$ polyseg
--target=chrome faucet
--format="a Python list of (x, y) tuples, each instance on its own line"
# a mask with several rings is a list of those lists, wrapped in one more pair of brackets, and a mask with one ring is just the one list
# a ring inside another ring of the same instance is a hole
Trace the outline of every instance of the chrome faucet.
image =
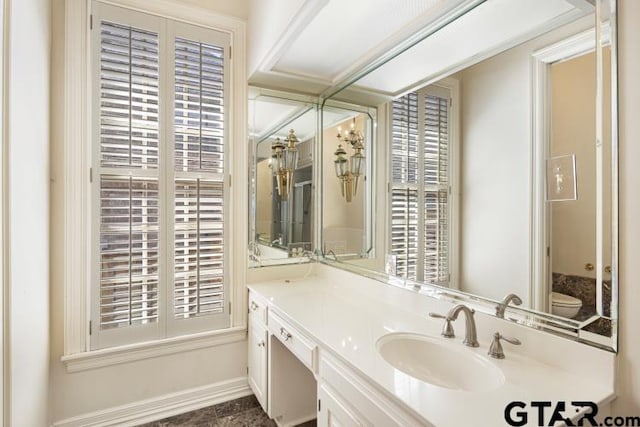
[(496, 316), (500, 318), (504, 318), (506, 308), (511, 301), (514, 305), (518, 306), (522, 304), (522, 299), (515, 294), (511, 293), (504, 297), (504, 298), (496, 307)]
[(465, 337), (463, 342), (466, 346), (475, 347), (479, 346), (474, 316), (475, 311), (462, 304), (458, 304), (451, 309), (446, 316), (435, 313), (429, 313), (430, 316), (436, 318), (443, 318), (445, 321), (441, 335), (447, 338), (451, 338), (455, 337), (454, 331), (451, 322), (456, 320), (460, 311), (465, 312)]
[(520, 345), (521, 341), (515, 338), (511, 338), (502, 336), (499, 332), (494, 332), (493, 340), (490, 346), (488, 353), (491, 357), (499, 359), (504, 359), (505, 357), (503, 349), (500, 341), (501, 339), (515, 345)]

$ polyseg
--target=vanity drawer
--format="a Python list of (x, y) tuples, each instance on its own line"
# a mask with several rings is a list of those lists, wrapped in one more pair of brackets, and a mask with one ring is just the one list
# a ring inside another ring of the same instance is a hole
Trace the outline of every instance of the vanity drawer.
[(269, 316), (268, 328), (270, 333), (274, 335), (290, 351), (308, 368), (315, 373), (317, 372), (316, 353), (317, 345), (304, 336), (294, 327), (275, 313), (271, 312)]
[(249, 316), (252, 321), (256, 321), (266, 326), (267, 320), (267, 306), (266, 301), (251, 291), (249, 294)]

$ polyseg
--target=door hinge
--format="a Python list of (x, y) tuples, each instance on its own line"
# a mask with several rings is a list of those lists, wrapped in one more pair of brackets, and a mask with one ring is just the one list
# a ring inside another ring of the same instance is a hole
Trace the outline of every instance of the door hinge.
[(92, 321), (89, 321), (89, 335), (92, 335)]
[(453, 99), (451, 98), (449, 98), (449, 106), (451, 107), (453, 104)]
[(232, 57), (232, 46), (229, 46), (229, 58), (231, 61)]
[(546, 254), (548, 258), (550, 255), (550, 246), (547, 246)]
[(93, 28), (93, 15), (91, 14), (89, 18), (90, 28), (91, 31)]
[(232, 184), (232, 176), (230, 173), (228, 177), (229, 183), (229, 188), (231, 188)]
[(321, 410), (321, 401), (322, 400), (318, 399), (318, 412), (322, 411)]
[(92, 168), (90, 168), (89, 173), (89, 178), (91, 184), (93, 181), (93, 177)]
[(230, 300), (228, 304), (229, 312), (230, 314), (232, 310), (232, 303)]
[(247, 376), (249, 373), (249, 368), (247, 365), (246, 370)]

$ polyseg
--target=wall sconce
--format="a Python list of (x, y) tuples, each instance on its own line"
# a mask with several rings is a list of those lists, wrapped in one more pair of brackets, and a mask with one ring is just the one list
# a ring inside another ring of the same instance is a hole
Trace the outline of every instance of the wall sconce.
[(295, 131), (291, 129), (288, 136), (285, 138), (284, 143), (278, 137), (272, 145), (272, 162), (273, 172), (277, 179), (277, 187), (279, 196), (283, 202), (287, 200), (292, 187), (293, 175), (297, 167), (298, 159), (298, 151), (295, 145), (300, 140), (295, 136)]
[(365, 162), (365, 157), (363, 153), (364, 147), (364, 136), (362, 132), (355, 130), (355, 118), (354, 118), (349, 131), (343, 136), (339, 127), (337, 138), (341, 142), (350, 144), (355, 153), (347, 160), (345, 150), (340, 143), (335, 153), (336, 159), (334, 160), (335, 172), (340, 181), (342, 196), (345, 197), (347, 202), (351, 202), (352, 198), (357, 192), (358, 182), (359, 178), (362, 174)]

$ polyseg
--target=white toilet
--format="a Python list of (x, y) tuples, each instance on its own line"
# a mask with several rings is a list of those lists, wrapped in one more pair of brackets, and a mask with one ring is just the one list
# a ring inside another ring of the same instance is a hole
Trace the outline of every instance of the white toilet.
[(552, 314), (560, 316), (567, 318), (572, 318), (576, 316), (580, 310), (582, 306), (582, 301), (579, 299), (562, 293), (556, 292), (551, 292), (552, 306)]

